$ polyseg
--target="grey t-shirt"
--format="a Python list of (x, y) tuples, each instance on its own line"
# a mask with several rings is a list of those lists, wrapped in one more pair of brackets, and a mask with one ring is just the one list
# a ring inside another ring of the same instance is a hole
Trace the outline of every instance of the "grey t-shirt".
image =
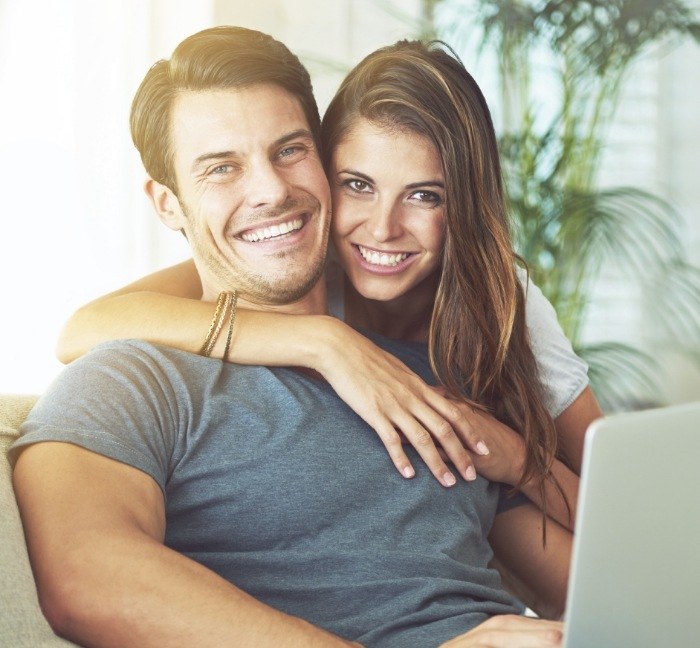
[[(166, 544), (201, 563), (267, 604), (370, 647), (431, 647), (472, 628), (493, 614), (522, 612), (522, 606), (503, 590), (498, 574), (487, 566), (493, 554), (485, 539), (500, 504), (513, 505), (502, 497), (501, 487), (482, 478), (444, 490), (410, 447), (406, 448), (419, 474), (411, 481), (398, 476), (376, 434), (340, 400), (326, 383), (291, 369), (238, 366), (139, 341), (106, 343), (69, 366), (41, 399), (22, 428), (22, 436), (13, 448), (13, 459), (19, 447), (44, 440), (71, 442), (147, 472), (163, 490), (166, 507)], [(428, 380), (430, 376), (424, 345), (374, 339)]]
[[(526, 321), (532, 350), (537, 364), (539, 381), (542, 386), (544, 403), (553, 419), (556, 418), (573, 403), (588, 385), (588, 366), (574, 351), (570, 342), (564, 334), (558, 322), (555, 310), (539, 288), (528, 278), (526, 272), (521, 268), (517, 268), (518, 276), (525, 289), (526, 301)], [(329, 263), (326, 273), (329, 313), (340, 319), (344, 319), (344, 284), (345, 276), (340, 265), (333, 258)]]

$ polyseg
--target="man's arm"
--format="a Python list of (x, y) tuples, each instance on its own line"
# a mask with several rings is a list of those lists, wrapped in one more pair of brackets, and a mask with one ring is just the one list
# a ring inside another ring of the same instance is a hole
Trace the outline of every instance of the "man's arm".
[(248, 645), (278, 647), (348, 646), (354, 644), (334, 636), (298, 618), (286, 615), (261, 603), (201, 565), (164, 546), (165, 520), (163, 494), (154, 479), (137, 469), (67, 443), (43, 442), (27, 447), (17, 459), (13, 479), (43, 612), (56, 632), (86, 646), (220, 647)]

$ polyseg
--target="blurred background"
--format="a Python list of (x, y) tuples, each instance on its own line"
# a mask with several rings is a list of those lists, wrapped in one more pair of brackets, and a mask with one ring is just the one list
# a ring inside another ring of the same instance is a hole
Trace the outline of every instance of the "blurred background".
[(321, 113), (348, 69), (372, 50), (401, 38), (439, 37), (454, 48), (485, 92), (500, 136), (517, 248), (529, 262), (533, 276), (557, 308), (562, 326), (589, 364), (595, 390), (608, 411), (700, 399), (700, 28), (700, 0), (545, 1), (541, 0), (259, 0), (255, 4), (242, 0), (0, 0), (0, 171), (4, 200), (0, 246), (3, 308), (0, 341), (0, 392), (40, 393), (61, 368), (53, 351), (62, 324), (79, 305), (142, 275), (190, 256), (183, 238), (160, 225), (142, 191), (145, 175), (128, 133), (129, 102), (147, 69), (157, 58), (167, 58), (180, 40), (199, 29), (219, 24), (237, 24), (266, 31), (287, 44), (310, 69)]

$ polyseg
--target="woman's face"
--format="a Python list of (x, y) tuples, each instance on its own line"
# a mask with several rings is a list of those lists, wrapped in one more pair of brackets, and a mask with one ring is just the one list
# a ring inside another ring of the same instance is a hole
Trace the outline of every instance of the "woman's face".
[(332, 237), (342, 265), (355, 289), (365, 298), (381, 301), (396, 299), (414, 289), (439, 269), (445, 236), (444, 213), (445, 189), (442, 168), (437, 150), (427, 138), (410, 131), (377, 125), (359, 118), (333, 151), (330, 176), (333, 204)]

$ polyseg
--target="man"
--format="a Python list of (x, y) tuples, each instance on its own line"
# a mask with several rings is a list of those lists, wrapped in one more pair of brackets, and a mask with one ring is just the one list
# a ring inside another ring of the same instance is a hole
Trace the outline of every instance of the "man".
[[(555, 623), (505, 616), (520, 609), (487, 565), (492, 553), (485, 539), (495, 513), (500, 487), (481, 479), (445, 490), (427, 474), (407, 482), (387, 468), (376, 438), (321, 380), (294, 370), (236, 366), (135, 340), (103, 345), (69, 367), (33, 410), (13, 451), (14, 481), (42, 607), (56, 632), (88, 646), (341, 646), (345, 645), (402, 646), (557, 645), (561, 628)], [(235, 287), (245, 308), (314, 314), (326, 312), (322, 273), (330, 213), (329, 191), (317, 150), (318, 116), (307, 72), (283, 45), (264, 35), (239, 28), (215, 28), (187, 38), (168, 61), (160, 61), (149, 71), (132, 104), (132, 135), (149, 174), (147, 190), (162, 221), (187, 235), (208, 301)], [(537, 532), (538, 509), (524, 504), (498, 514), (491, 533), (507, 565), (542, 591), (561, 590), (561, 569), (544, 569), (547, 561), (565, 553), (569, 536), (553, 531), (545, 551)], [(378, 341), (427, 378), (428, 362), (415, 347)], [(257, 232), (275, 227), (278, 234), (260, 241)]]

